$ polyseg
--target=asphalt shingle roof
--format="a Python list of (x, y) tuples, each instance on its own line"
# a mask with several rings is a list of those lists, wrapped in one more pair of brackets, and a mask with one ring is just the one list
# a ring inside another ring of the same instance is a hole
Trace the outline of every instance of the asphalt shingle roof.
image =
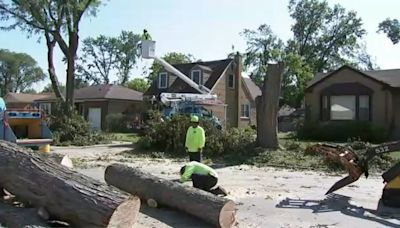
[(307, 87), (309, 88), (327, 77), (328, 77), (341, 69), (346, 68), (352, 69), (353, 70), (359, 72), (364, 75), (387, 85), (394, 88), (400, 88), (400, 69), (377, 70), (365, 71), (360, 71), (349, 66), (344, 66), (336, 70), (331, 72), (325, 73), (317, 73), (314, 78), (310, 81)]
[[(203, 69), (206, 69), (212, 72), (208, 80), (203, 85), (209, 89), (212, 88), (224, 71), (234, 59), (224, 59), (222, 60), (211, 61), (201, 62), (196, 62), (184, 64), (178, 64), (172, 65), (177, 69), (189, 78), (190, 78), (190, 73), (192, 69), (196, 66), (198, 66)], [(158, 89), (158, 80), (155, 80), (148, 90), (143, 95), (158, 95), (163, 92), (188, 93), (197, 93), (197, 90), (191, 87), (185, 82), (178, 77), (172, 84), (172, 85), (165, 89)]]

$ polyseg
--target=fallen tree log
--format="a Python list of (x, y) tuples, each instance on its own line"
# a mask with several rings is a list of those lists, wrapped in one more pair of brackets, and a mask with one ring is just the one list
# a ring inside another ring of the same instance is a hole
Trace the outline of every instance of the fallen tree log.
[(235, 225), (236, 221), (236, 206), (234, 202), (230, 200), (216, 196), (210, 193), (195, 188), (171, 181), (163, 179), (141, 171), (137, 169), (119, 164), (112, 164), (106, 168), (105, 175), (105, 180), (107, 183), (125, 191), (138, 196), (144, 200), (156, 200), (156, 204), (168, 206), (172, 208), (178, 209), (199, 218), (209, 223), (218, 227), (231, 227)]
[(40, 217), (38, 213), (38, 209), (34, 208), (22, 208), (14, 207), (10, 205), (4, 203), (0, 203), (0, 223), (2, 226), (9, 227), (51, 227), (45, 220)]
[(132, 227), (136, 220), (140, 207), (140, 199), (137, 197), (131, 197), (116, 188), (107, 185), (89, 177), (83, 175), (47, 158), (44, 154), (27, 149), (5, 141), (0, 141), (0, 185), (8, 191), (20, 199), (28, 202), (38, 208), (43, 208), (47, 211), (51, 218), (67, 222), (72, 226), (89, 227), (105, 227), (111, 224), (126, 227)]

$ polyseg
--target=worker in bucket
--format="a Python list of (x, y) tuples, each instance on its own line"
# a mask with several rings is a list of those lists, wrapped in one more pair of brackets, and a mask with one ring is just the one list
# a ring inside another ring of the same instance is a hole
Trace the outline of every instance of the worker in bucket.
[(142, 40), (152, 40), (152, 38), (146, 29), (144, 29), (143, 32), (141, 39), (142, 37)]
[(190, 161), (194, 161), (201, 162), (202, 160), (202, 152), (205, 145), (205, 133), (204, 129), (200, 126), (199, 125), (199, 117), (195, 115), (194, 115), (192, 116), (191, 117), (191, 122), (192, 126), (189, 127), (187, 131), (186, 136), (185, 146), (186, 150), (189, 155), (189, 159)]
[(212, 168), (202, 163), (194, 161), (192, 161), (181, 167), (180, 172), (181, 177), (180, 180), (181, 183), (187, 182), (191, 180), (193, 184), (193, 187), (209, 192), (215, 195), (219, 195), (226, 196), (227, 194), (226, 190), (221, 187), (217, 185), (218, 181), (218, 175), (216, 171)]

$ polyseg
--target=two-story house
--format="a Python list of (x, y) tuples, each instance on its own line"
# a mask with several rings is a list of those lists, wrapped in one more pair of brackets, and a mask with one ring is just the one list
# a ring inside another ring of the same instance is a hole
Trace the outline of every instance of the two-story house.
[[(230, 58), (221, 60), (196, 62), (184, 64), (177, 64), (173, 66), (195, 82), (204, 86), (211, 90), (211, 93), (218, 95), (218, 100), (223, 102), (225, 106), (206, 106), (207, 109), (211, 109), (216, 116), (228, 127), (244, 127), (256, 125), (256, 117), (255, 98), (261, 94), (259, 87), (249, 78), (242, 75), (243, 64), (241, 55), (237, 54), (233, 59)], [(143, 99), (149, 99), (164, 92), (171, 93), (199, 93), (177, 76), (165, 70), (159, 73), (158, 79), (154, 81), (150, 88), (143, 94)]]

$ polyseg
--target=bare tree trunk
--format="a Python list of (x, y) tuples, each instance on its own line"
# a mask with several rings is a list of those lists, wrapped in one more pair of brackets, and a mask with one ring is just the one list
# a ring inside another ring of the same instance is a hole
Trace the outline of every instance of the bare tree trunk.
[(279, 148), (278, 135), (278, 120), (279, 102), (281, 87), (282, 76), (284, 71), (285, 66), (283, 62), (279, 62), (278, 64), (268, 64), (267, 76), (264, 79), (262, 90), (262, 95), (256, 98), (257, 122), (257, 141), (258, 145), (264, 148), (275, 149)]
[(70, 109), (70, 111), (73, 111), (74, 107), (74, 96), (75, 76), (75, 67), (76, 53), (77, 51), (79, 38), (78, 37), (78, 31), (74, 31), (69, 33), (69, 48), (68, 52), (69, 52), (68, 58), (67, 71), (67, 75), (66, 90), (67, 96), (66, 100), (68, 105)]
[(52, 86), (52, 88), (57, 98), (61, 100), (63, 102), (65, 102), (65, 98), (60, 89), (58, 78), (55, 71), (54, 60), (54, 48), (56, 44), (56, 42), (53, 38), (53, 41), (50, 36), (47, 32), (45, 32), (47, 48), (48, 48), (47, 58), (48, 60), (48, 71)]

